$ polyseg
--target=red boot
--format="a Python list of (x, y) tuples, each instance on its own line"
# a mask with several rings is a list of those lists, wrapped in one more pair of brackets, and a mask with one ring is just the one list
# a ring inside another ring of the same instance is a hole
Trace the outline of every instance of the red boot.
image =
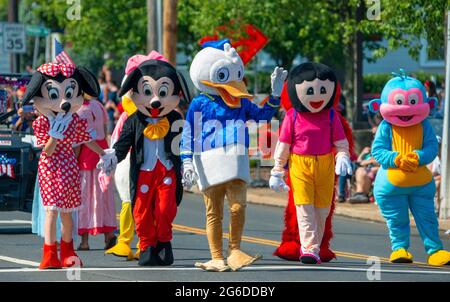
[(79, 263), (80, 267), (82, 267), (82, 263), (81, 260), (75, 252), (73, 246), (73, 240), (69, 241), (68, 243), (61, 239), (60, 248), (60, 252), (62, 267), (66, 267), (65, 268), (74, 266), (74, 265)]
[(52, 245), (46, 245), (44, 242), (43, 251), (43, 255), (42, 260), (39, 266), (39, 269), (59, 269), (62, 267), (59, 258), (58, 258), (56, 242)]

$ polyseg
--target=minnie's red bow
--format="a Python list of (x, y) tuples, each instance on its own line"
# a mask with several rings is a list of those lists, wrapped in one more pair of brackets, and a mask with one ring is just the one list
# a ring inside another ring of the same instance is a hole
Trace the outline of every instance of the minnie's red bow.
[(61, 73), (67, 78), (71, 77), (74, 73), (76, 67), (72, 64), (52, 63), (47, 63), (42, 65), (36, 70), (44, 74), (49, 76), (54, 77)]

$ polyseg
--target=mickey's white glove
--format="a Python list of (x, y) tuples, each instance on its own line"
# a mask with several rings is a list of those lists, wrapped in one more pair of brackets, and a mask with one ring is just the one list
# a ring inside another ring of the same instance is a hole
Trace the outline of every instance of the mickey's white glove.
[(65, 138), (64, 134), (72, 120), (72, 113), (69, 112), (65, 114), (63, 113), (58, 113), (56, 117), (54, 118), (49, 118), (50, 125), (50, 129), (48, 132), (49, 135), (54, 138), (60, 140)]
[(289, 187), (285, 182), (283, 178), (284, 176), (284, 172), (278, 172), (272, 171), (271, 174), (271, 176), (269, 180), (269, 187), (276, 192), (278, 192), (289, 191)]
[(274, 97), (280, 97), (283, 87), (283, 86), (288, 74), (288, 71), (283, 69), (282, 67), (276, 67), (271, 75), (271, 82), (272, 94), (270, 94)]
[(197, 173), (195, 171), (192, 161), (193, 160), (188, 158), (183, 160), (183, 184), (189, 189), (197, 183), (198, 177)]
[(336, 159), (335, 169), (335, 173), (340, 176), (352, 175), (352, 167), (350, 159), (347, 155), (338, 155)]
[(116, 167), (118, 162), (117, 158), (115, 154), (115, 149), (106, 149), (104, 150), (105, 154), (101, 156), (99, 161), (97, 164), (97, 169), (101, 169), (105, 174), (109, 176), (111, 173)]

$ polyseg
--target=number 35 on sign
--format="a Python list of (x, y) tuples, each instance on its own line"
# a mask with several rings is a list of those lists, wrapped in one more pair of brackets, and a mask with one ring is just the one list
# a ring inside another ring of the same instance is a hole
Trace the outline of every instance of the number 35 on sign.
[(0, 32), (2, 37), (3, 43), (3, 51), (6, 53), (26, 53), (26, 42), (25, 27), (23, 24), (15, 23), (2, 23), (0, 26)]

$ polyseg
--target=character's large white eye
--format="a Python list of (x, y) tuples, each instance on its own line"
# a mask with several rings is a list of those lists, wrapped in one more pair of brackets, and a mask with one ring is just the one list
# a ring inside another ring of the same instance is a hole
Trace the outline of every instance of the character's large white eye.
[(412, 93), (408, 95), (408, 102), (410, 105), (414, 105), (418, 104), (419, 98), (417, 94), (416, 93)]
[(228, 80), (229, 76), (229, 69), (225, 67), (221, 67), (216, 73), (216, 77), (219, 82), (226, 82)]
[(396, 94), (394, 97), (394, 103), (398, 105), (403, 105), (405, 102), (405, 98), (403, 94)]
[(153, 95), (152, 94), (152, 90), (151, 86), (147, 83), (144, 83), (143, 88), (143, 90), (142, 90), (144, 94), (144, 95), (149, 96)]
[(169, 87), (167, 85), (163, 85), (159, 88), (159, 92), (158, 93), (160, 97), (166, 97), (168, 95), (169, 91)]
[(71, 99), (73, 97), (74, 93), (74, 87), (70, 86), (66, 88), (65, 93), (65, 98), (67, 99)]
[(47, 87), (48, 91), (48, 95), (51, 100), (57, 100), (59, 97), (59, 93), (58, 89), (51, 86), (49, 86)]

